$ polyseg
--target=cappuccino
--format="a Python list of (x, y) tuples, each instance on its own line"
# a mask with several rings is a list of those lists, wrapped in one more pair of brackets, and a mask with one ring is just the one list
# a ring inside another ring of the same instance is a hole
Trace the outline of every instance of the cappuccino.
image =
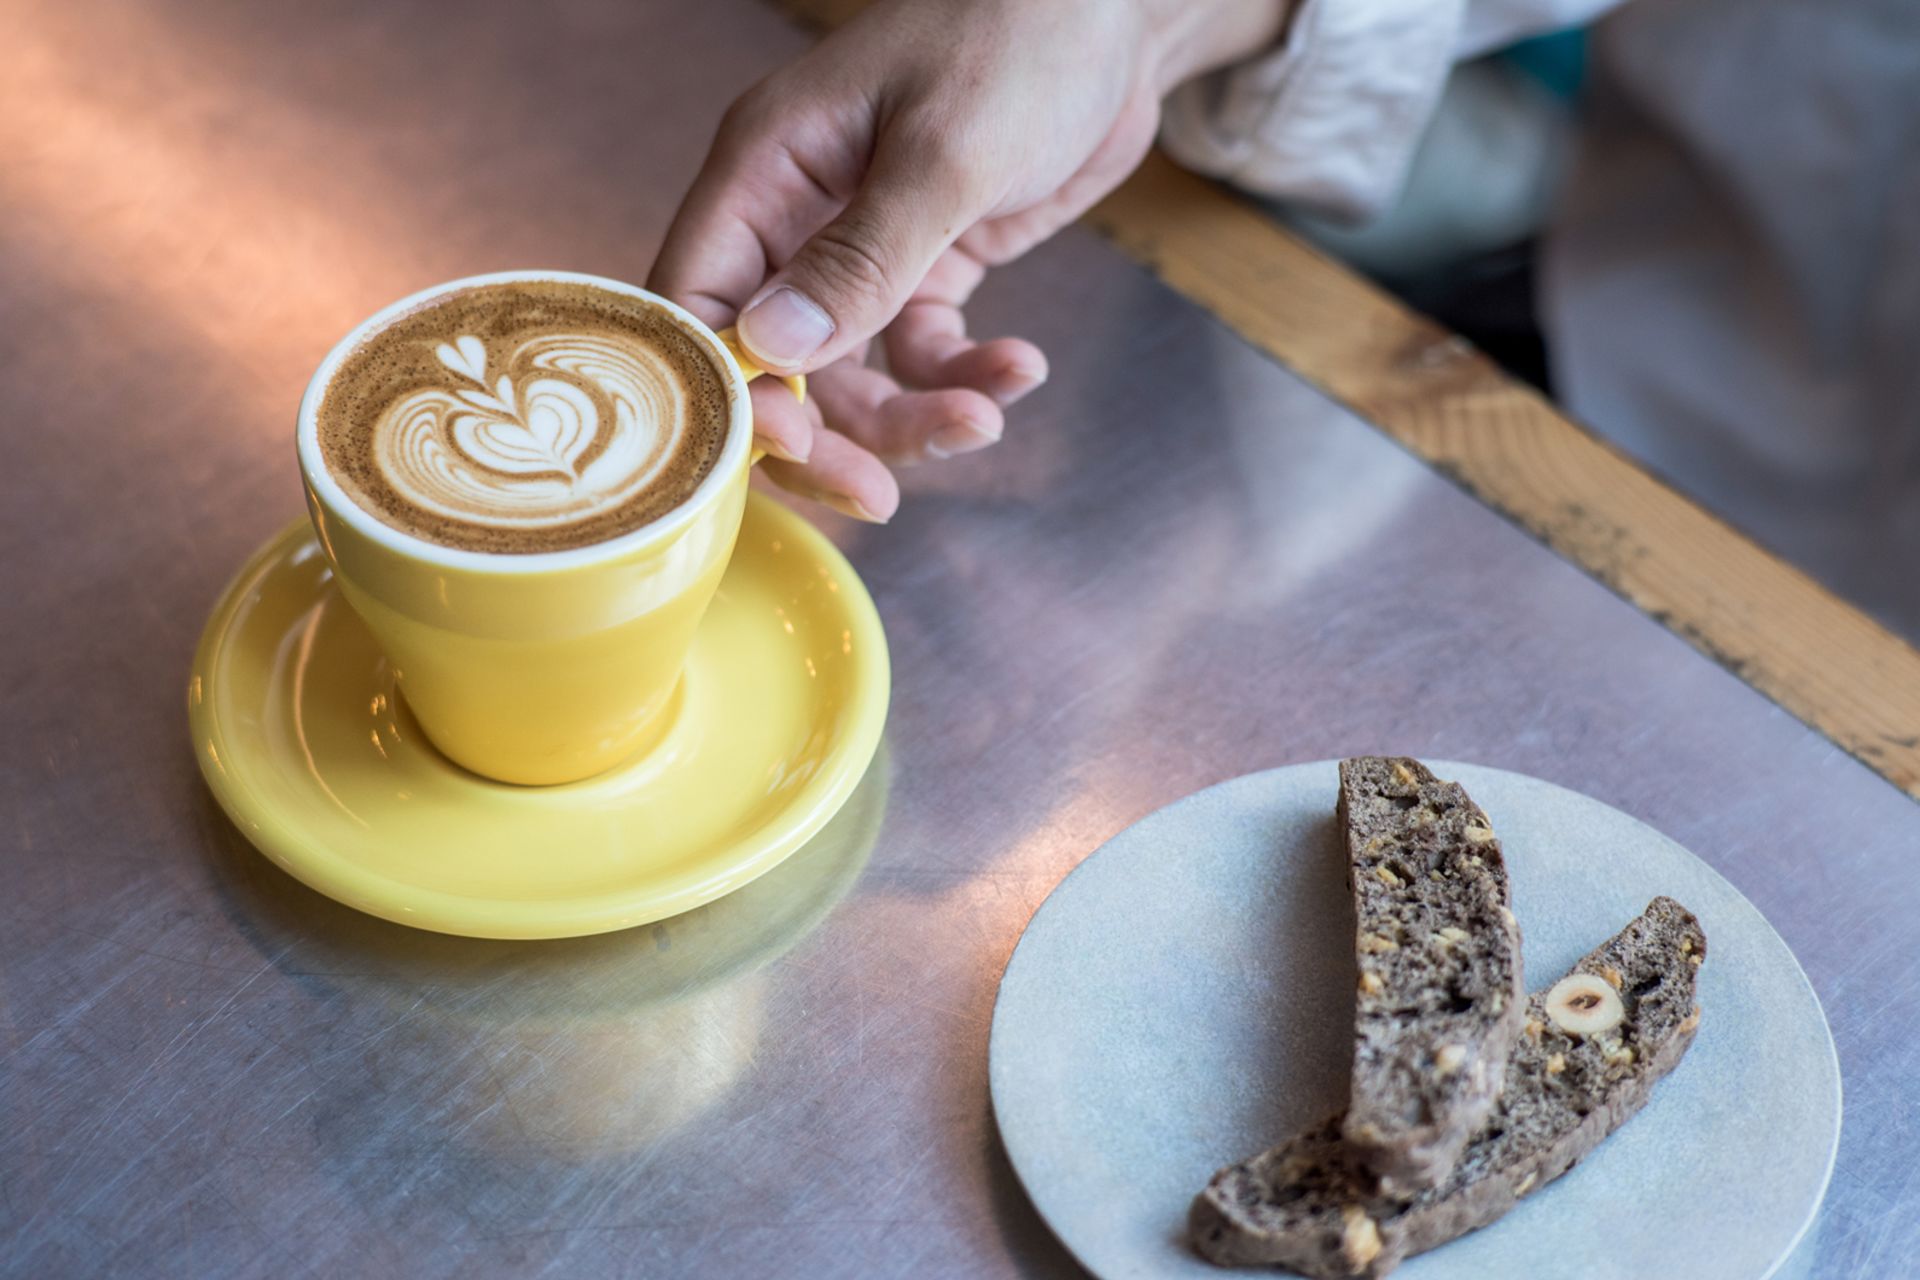
[(731, 384), (703, 344), (676, 317), (644, 300), (579, 282), (533, 279), (480, 284), (434, 298), (368, 334), (344, 357), (324, 388), (317, 412), (317, 438), (325, 467), (356, 504), (392, 528), (441, 545), (482, 552), (525, 554), (580, 548), (629, 533), (665, 515), (690, 498), (722, 456), (731, 417)]

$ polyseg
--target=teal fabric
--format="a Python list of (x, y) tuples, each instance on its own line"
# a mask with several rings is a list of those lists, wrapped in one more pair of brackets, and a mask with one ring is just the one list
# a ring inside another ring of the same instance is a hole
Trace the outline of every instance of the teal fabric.
[(1574, 29), (1540, 36), (1523, 41), (1504, 50), (1498, 56), (1531, 76), (1560, 98), (1570, 100), (1578, 96), (1585, 76), (1587, 39), (1585, 29)]

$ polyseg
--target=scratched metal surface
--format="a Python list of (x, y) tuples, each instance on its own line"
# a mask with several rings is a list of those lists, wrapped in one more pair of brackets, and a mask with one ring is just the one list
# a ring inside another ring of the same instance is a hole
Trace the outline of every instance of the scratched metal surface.
[(1583, 789), (1668, 831), (1732, 878), (1795, 946), (1829, 1010), (1846, 1074), (1849, 1119), (1812, 1269), (1817, 1275), (1900, 1274), (1920, 1255), (1919, 1018), (1920, 808), (1080, 232), (1002, 274), (976, 309), (980, 328), (1019, 327), (1050, 347), (1056, 374), (991, 453), (913, 475), (904, 513), (886, 530), (821, 518), (869, 580), (891, 633), (897, 679), (887, 767), (832, 837), (736, 900), (627, 936), (535, 947), (416, 936), (333, 907), (251, 856), (205, 793), (186, 746), (182, 683), (200, 622), (232, 568), (299, 507), (288, 431), (304, 377), (336, 335), (384, 301), (431, 281), (504, 266), (561, 265), (639, 279), (725, 100), (805, 40), (748, 0), (509, 5), (8, 2), (0, 111), (0, 594), (5, 652), (0, 759), (0, 1269), (10, 1275), (1065, 1275), (1074, 1267), (1028, 1207), (995, 1142), (985, 1091), (987, 1020), (998, 974), (1030, 912), (1068, 869), (1123, 825), (1200, 786), (1276, 764), (1381, 748), (1486, 762)]

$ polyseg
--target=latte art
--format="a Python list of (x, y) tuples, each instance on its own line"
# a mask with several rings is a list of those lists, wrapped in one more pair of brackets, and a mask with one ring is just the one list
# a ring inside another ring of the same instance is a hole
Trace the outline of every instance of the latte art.
[(358, 502), (392, 525), (453, 545), (512, 551), (547, 550), (589, 543), (636, 528), (686, 498), (710, 470), (725, 438), (728, 404), (725, 382), (702, 350), (665, 314), (624, 296), (554, 281), (476, 288), (407, 316), (372, 337), (337, 372), (321, 407), (323, 454)]
[(507, 369), (490, 382), (484, 345), (472, 334), (436, 348), (440, 362), (465, 383), (459, 390), (423, 389), (397, 402), (373, 429), (373, 455), (383, 477), (397, 494), (417, 506), (456, 519), (477, 519), (496, 526), (534, 527), (555, 525), (617, 505), (646, 489), (687, 428), (688, 399), (673, 371), (648, 353), (585, 334), (555, 334), (532, 339), (510, 355)]

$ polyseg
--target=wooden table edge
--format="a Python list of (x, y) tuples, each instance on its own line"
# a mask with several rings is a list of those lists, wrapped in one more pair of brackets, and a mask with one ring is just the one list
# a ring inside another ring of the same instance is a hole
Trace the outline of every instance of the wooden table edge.
[[(1505, 373), (1469, 344), (1314, 249), (1222, 184), (1181, 169), (1156, 150), (1133, 176), (1088, 214), (1086, 220), (1176, 292), (1414, 454), (1915, 799), (1920, 800), (1920, 650), (1661, 480)], [(832, 27), (862, 8), (867, 0), (780, 0), (779, 8), (817, 28)]]
[(1659, 479), (1503, 371), (1467, 343), (1313, 249), (1237, 194), (1154, 153), (1138, 172), (1089, 214), (1087, 220), (1174, 290), (1412, 452), (1908, 794), (1920, 800), (1920, 650)]

